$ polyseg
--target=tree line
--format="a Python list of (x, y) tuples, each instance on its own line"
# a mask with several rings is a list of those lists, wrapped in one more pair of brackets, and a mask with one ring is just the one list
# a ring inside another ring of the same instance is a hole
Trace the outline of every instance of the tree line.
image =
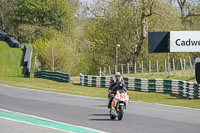
[[(40, 68), (55, 71), (61, 71), (77, 75), (81, 72), (85, 74), (98, 74), (100, 67), (110, 66), (115, 64), (116, 49), (116, 44), (120, 44), (120, 48), (118, 49), (119, 61), (120, 64), (134, 63), (135, 61), (140, 60), (146, 61), (150, 60), (165, 59), (168, 53), (150, 54), (148, 52), (148, 32), (157, 31), (186, 30), (199, 30), (200, 28), (199, 22), (200, 18), (200, 0), (95, 0), (92, 4), (88, 4), (81, 2), (78, 0), (0, 0), (0, 28), (7, 30), (11, 33), (21, 42), (29, 42), (32, 46), (34, 50), (34, 54), (38, 59), (40, 63)], [(189, 57), (193, 58), (200, 56), (200, 53), (170, 53), (170, 57), (176, 60)]]

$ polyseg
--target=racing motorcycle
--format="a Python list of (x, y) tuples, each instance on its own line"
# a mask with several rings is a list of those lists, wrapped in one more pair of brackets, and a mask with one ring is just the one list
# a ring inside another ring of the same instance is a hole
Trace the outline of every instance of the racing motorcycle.
[(118, 118), (118, 120), (122, 120), (123, 116), (128, 104), (129, 98), (127, 91), (123, 89), (116, 89), (116, 93), (115, 95), (113, 94), (109, 94), (114, 97), (112, 101), (111, 107), (110, 110), (110, 117), (113, 121), (117, 116)]

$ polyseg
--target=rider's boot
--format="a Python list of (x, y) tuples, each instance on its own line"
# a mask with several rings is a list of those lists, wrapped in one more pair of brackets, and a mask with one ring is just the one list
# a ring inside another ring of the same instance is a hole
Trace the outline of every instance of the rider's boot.
[(109, 99), (108, 106), (108, 108), (111, 108), (112, 99), (114, 98), (110, 97), (107, 99)]

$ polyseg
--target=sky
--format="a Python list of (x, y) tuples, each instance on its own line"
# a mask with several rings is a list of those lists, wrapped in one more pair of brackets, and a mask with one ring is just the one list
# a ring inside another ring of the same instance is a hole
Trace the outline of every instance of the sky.
[(95, 0), (79, 0), (82, 2), (88, 2), (86, 3), (90, 4)]

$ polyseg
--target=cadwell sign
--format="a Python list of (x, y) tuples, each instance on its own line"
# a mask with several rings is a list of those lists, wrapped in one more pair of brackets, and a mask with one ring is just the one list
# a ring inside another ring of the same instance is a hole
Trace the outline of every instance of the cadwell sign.
[(200, 52), (200, 31), (170, 31), (170, 52)]

